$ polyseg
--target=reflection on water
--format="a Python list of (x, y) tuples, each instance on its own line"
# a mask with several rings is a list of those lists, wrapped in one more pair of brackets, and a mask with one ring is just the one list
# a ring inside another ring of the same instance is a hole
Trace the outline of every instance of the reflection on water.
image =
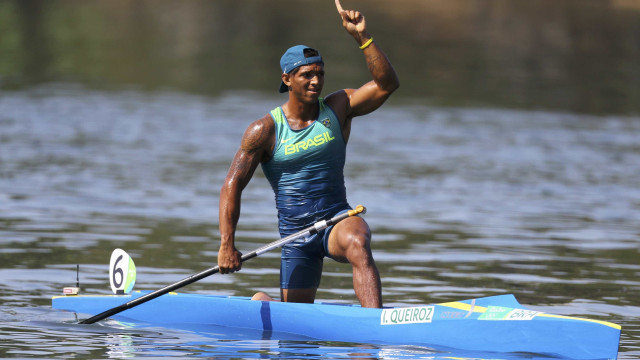
[[(440, 358), (430, 349), (373, 347), (316, 342), (282, 343), (243, 337), (225, 338), (190, 331), (138, 328), (114, 331), (98, 326), (82, 331), (74, 329), (75, 316), (50, 309), (50, 296), (75, 283), (76, 264), (80, 264), (80, 280), (83, 293), (109, 293), (107, 262), (112, 249), (122, 247), (132, 255), (138, 268), (137, 289), (153, 290), (215, 265), (218, 243), (217, 194), (244, 127), (283, 100), (252, 93), (229, 93), (215, 99), (170, 92), (92, 91), (72, 86), (45, 86), (0, 94), (0, 339), (0, 356), (53, 357), (74, 354), (84, 358), (140, 356), (312, 357), (347, 358), (352, 352), (378, 358)], [(606, 320), (623, 325), (620, 360), (640, 357), (639, 249), (640, 179), (632, 174), (640, 173), (639, 119), (631, 117), (595, 117), (543, 112), (391, 105), (355, 122), (347, 160), (347, 189), (351, 203), (367, 205), (366, 219), (374, 230), (374, 252), (382, 277), (386, 305), (422, 304), (512, 292), (534, 310)], [(186, 287), (183, 291), (247, 296), (258, 290), (277, 295), (279, 253), (275, 251), (249, 261), (238, 274), (211, 277)], [(246, 252), (278, 238), (272, 191), (259, 170), (244, 194), (238, 247)], [(318, 299), (354, 303), (349, 266), (327, 260)], [(461, 357), (479, 357), (483, 355), (452, 353)]]

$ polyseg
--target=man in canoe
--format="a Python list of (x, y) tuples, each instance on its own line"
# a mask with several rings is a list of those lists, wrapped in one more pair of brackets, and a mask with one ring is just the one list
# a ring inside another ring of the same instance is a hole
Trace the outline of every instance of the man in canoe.
[[(248, 127), (243, 135), (240, 147), (233, 160), (220, 193), (219, 217), (221, 241), (218, 257), (218, 265), (222, 274), (231, 273), (241, 269), (241, 254), (234, 245), (235, 230), (240, 214), (241, 193), (252, 177), (256, 168), (260, 164), (275, 193), (280, 233), (284, 237), (350, 209), (346, 199), (343, 171), (345, 160), (345, 148), (350, 135), (352, 118), (376, 111), (399, 86), (397, 75), (389, 61), (367, 30), (364, 16), (358, 11), (342, 9), (336, 0), (344, 27), (355, 40), (362, 51), (373, 79), (357, 89), (346, 89), (334, 92), (323, 99), (320, 95), (324, 84), (324, 64), (320, 53), (315, 49), (301, 45), (289, 48), (282, 57), (280, 63), (282, 69), (280, 93), (288, 92), (288, 101)], [(312, 236), (283, 245), (281, 263), (281, 301), (313, 303), (320, 282), (323, 258), (327, 257), (352, 265), (355, 294), (363, 307), (382, 307), (380, 277), (373, 258), (370, 245), (371, 235), (368, 225), (361, 217), (352, 216)], [(258, 293), (256, 299), (269, 300), (266, 294)]]

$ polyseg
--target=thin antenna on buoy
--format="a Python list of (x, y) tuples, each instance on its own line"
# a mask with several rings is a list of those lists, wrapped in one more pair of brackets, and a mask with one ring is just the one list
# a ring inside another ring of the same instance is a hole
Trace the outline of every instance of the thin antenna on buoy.
[(66, 295), (77, 295), (79, 291), (79, 264), (77, 264), (76, 267), (76, 286), (74, 287), (67, 287), (63, 288), (63, 294)]

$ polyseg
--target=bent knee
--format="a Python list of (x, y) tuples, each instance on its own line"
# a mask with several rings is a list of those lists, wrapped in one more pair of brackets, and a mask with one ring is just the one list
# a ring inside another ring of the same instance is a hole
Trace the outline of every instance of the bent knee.
[(371, 240), (370, 235), (366, 234), (351, 234), (348, 239), (348, 244), (346, 247), (346, 257), (349, 262), (362, 261), (371, 258), (371, 249), (370, 244)]
[(350, 234), (347, 238), (347, 249), (359, 250), (368, 249), (370, 248), (370, 241), (371, 239), (369, 234), (361, 233), (356, 233), (354, 234)]
[(370, 254), (371, 231), (365, 221), (358, 217), (353, 217), (344, 220), (335, 227), (330, 236), (328, 249), (331, 257), (341, 262), (351, 262), (354, 258)]

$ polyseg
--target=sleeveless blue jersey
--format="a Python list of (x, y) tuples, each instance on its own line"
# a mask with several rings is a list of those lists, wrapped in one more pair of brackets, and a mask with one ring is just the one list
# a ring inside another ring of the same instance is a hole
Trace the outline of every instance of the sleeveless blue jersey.
[(275, 194), (281, 235), (285, 236), (303, 229), (318, 221), (331, 217), (338, 211), (349, 207), (346, 198), (343, 169), (345, 162), (346, 144), (343, 138), (340, 124), (334, 112), (321, 98), (319, 102), (319, 116), (310, 126), (300, 130), (291, 129), (281, 107), (272, 110), (271, 115), (275, 124), (276, 142), (271, 160), (262, 163), (262, 168)]

